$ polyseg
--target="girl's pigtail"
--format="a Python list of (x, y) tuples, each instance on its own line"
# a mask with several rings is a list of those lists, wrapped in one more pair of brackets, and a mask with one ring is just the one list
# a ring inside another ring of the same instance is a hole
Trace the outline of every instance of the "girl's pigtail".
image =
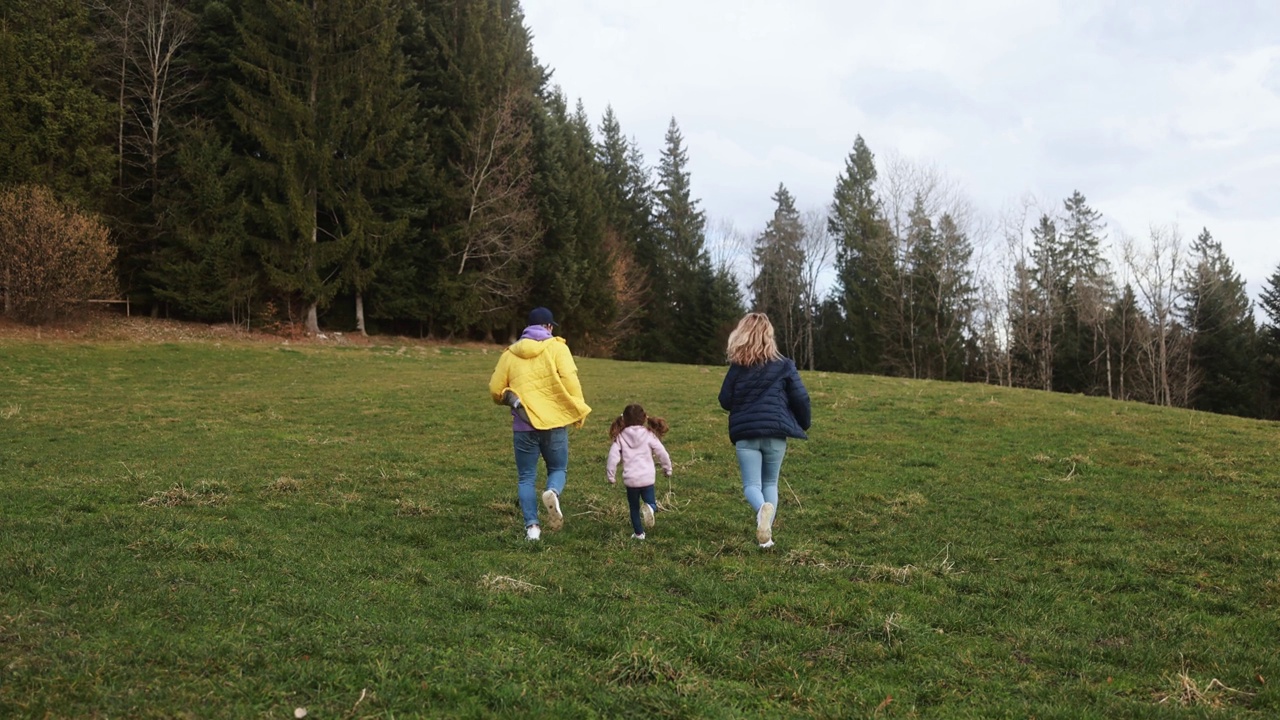
[(649, 417), (647, 420), (647, 427), (652, 432), (660, 439), (669, 431), (669, 425), (664, 419), (657, 417)]
[(625, 420), (623, 416), (619, 415), (613, 421), (609, 429), (610, 441), (615, 440), (625, 427)]

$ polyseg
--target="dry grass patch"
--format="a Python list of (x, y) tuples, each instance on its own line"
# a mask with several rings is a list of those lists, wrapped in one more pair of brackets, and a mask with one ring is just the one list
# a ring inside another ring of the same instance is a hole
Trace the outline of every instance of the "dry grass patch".
[(282, 476), (268, 484), (268, 490), (275, 493), (282, 494), (289, 494), (299, 491), (302, 487), (302, 481), (286, 476)]
[(903, 515), (907, 514), (911, 511), (927, 504), (927, 500), (924, 495), (918, 492), (910, 492), (908, 493), (900, 493), (888, 499), (887, 502), (891, 514), (898, 515)]
[(394, 515), (398, 517), (424, 517), (432, 514), (433, 510), (427, 503), (418, 501), (408, 500), (402, 498), (396, 500), (396, 508)]
[(854, 567), (865, 575), (862, 579), (873, 582), (886, 580), (890, 580), (899, 584), (906, 584), (915, 575), (919, 573), (919, 567), (909, 564), (900, 567), (896, 567), (884, 564), (860, 564)]
[(0, 410), (0, 419), (8, 420), (18, 415), (21, 409), (19, 405), (11, 404)]
[(612, 683), (627, 686), (649, 685), (659, 683), (679, 683), (685, 674), (668, 662), (657, 656), (654, 649), (650, 648), (642, 652), (634, 649), (627, 653), (619, 653), (610, 658), (609, 678)]
[(1175, 688), (1172, 692), (1164, 693), (1159, 696), (1158, 704), (1175, 703), (1184, 707), (1207, 707), (1220, 708), (1231, 695), (1251, 696), (1254, 694), (1228, 687), (1215, 677), (1202, 687), (1189, 674), (1185, 665), (1175, 677), (1170, 679)]
[(142, 506), (149, 507), (211, 506), (219, 505), (227, 501), (228, 495), (223, 487), (216, 484), (202, 483), (195, 489), (189, 489), (181, 484), (175, 485), (167, 490), (157, 492), (141, 503)]
[(539, 590), (545, 590), (546, 588), (511, 577), (492, 574), (485, 574), (478, 583), (480, 588), (493, 592), (505, 592), (523, 594)]

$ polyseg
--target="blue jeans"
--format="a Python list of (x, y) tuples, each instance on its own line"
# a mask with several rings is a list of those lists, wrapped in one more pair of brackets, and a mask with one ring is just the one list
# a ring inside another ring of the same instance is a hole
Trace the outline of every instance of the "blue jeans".
[(547, 472), (546, 487), (560, 495), (565, 485), (569, 452), (568, 432), (566, 427), (524, 432), (513, 432), (513, 442), (518, 481), (518, 496), (526, 527), (538, 523), (538, 494), (535, 487), (539, 457), (545, 461)]
[(787, 442), (785, 438), (757, 438), (738, 441), (735, 445), (742, 480), (744, 496), (754, 510), (758, 512), (764, 502), (772, 503), (776, 511), (778, 501), (777, 487), (781, 466), (786, 452)]
[(640, 503), (642, 499), (656, 511), (655, 484), (637, 488), (626, 487), (631, 520), (635, 534), (642, 536), (645, 532), (640, 511)]

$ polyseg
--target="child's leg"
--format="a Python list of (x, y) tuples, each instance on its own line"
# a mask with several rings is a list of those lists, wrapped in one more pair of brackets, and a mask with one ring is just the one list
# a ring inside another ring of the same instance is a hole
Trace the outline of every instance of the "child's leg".
[(654, 523), (654, 513), (656, 510), (655, 485), (650, 485), (645, 487), (639, 488), (641, 497), (645, 504), (642, 508), (641, 513), (642, 521), (645, 527), (652, 527)]
[(636, 488), (628, 487), (626, 488), (631, 520), (635, 534), (640, 535), (644, 534), (644, 530), (640, 513), (640, 508), (641, 492), (644, 488)]

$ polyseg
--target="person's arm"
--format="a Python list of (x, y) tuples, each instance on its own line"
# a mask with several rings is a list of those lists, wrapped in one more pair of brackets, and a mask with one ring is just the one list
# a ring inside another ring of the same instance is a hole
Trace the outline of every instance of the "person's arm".
[(733, 393), (733, 389), (739, 370), (739, 365), (730, 365), (729, 369), (722, 383), (722, 387), (719, 394), (719, 403), (722, 408), (727, 411), (731, 411), (731, 406)]
[(656, 435), (651, 438), (650, 448), (654, 455), (658, 458), (666, 476), (671, 478), (673, 471), (672, 462), (668, 452), (659, 438)]
[(609, 449), (606, 462), (606, 472), (607, 480), (612, 484), (616, 482), (616, 468), (620, 460), (620, 445), (617, 439), (615, 439)]
[(581, 402), (585, 401), (575, 362), (567, 345), (561, 345), (562, 351), (556, 355), (556, 370), (570, 396)]
[(809, 396), (796, 367), (792, 364), (788, 381), (788, 403), (791, 410), (801, 428), (807, 431), (811, 424), (811, 404)]
[(508, 365), (508, 354), (505, 350), (501, 355), (489, 382), (489, 390), (494, 403), (499, 405), (506, 404), (504, 397), (505, 391), (509, 388)]

